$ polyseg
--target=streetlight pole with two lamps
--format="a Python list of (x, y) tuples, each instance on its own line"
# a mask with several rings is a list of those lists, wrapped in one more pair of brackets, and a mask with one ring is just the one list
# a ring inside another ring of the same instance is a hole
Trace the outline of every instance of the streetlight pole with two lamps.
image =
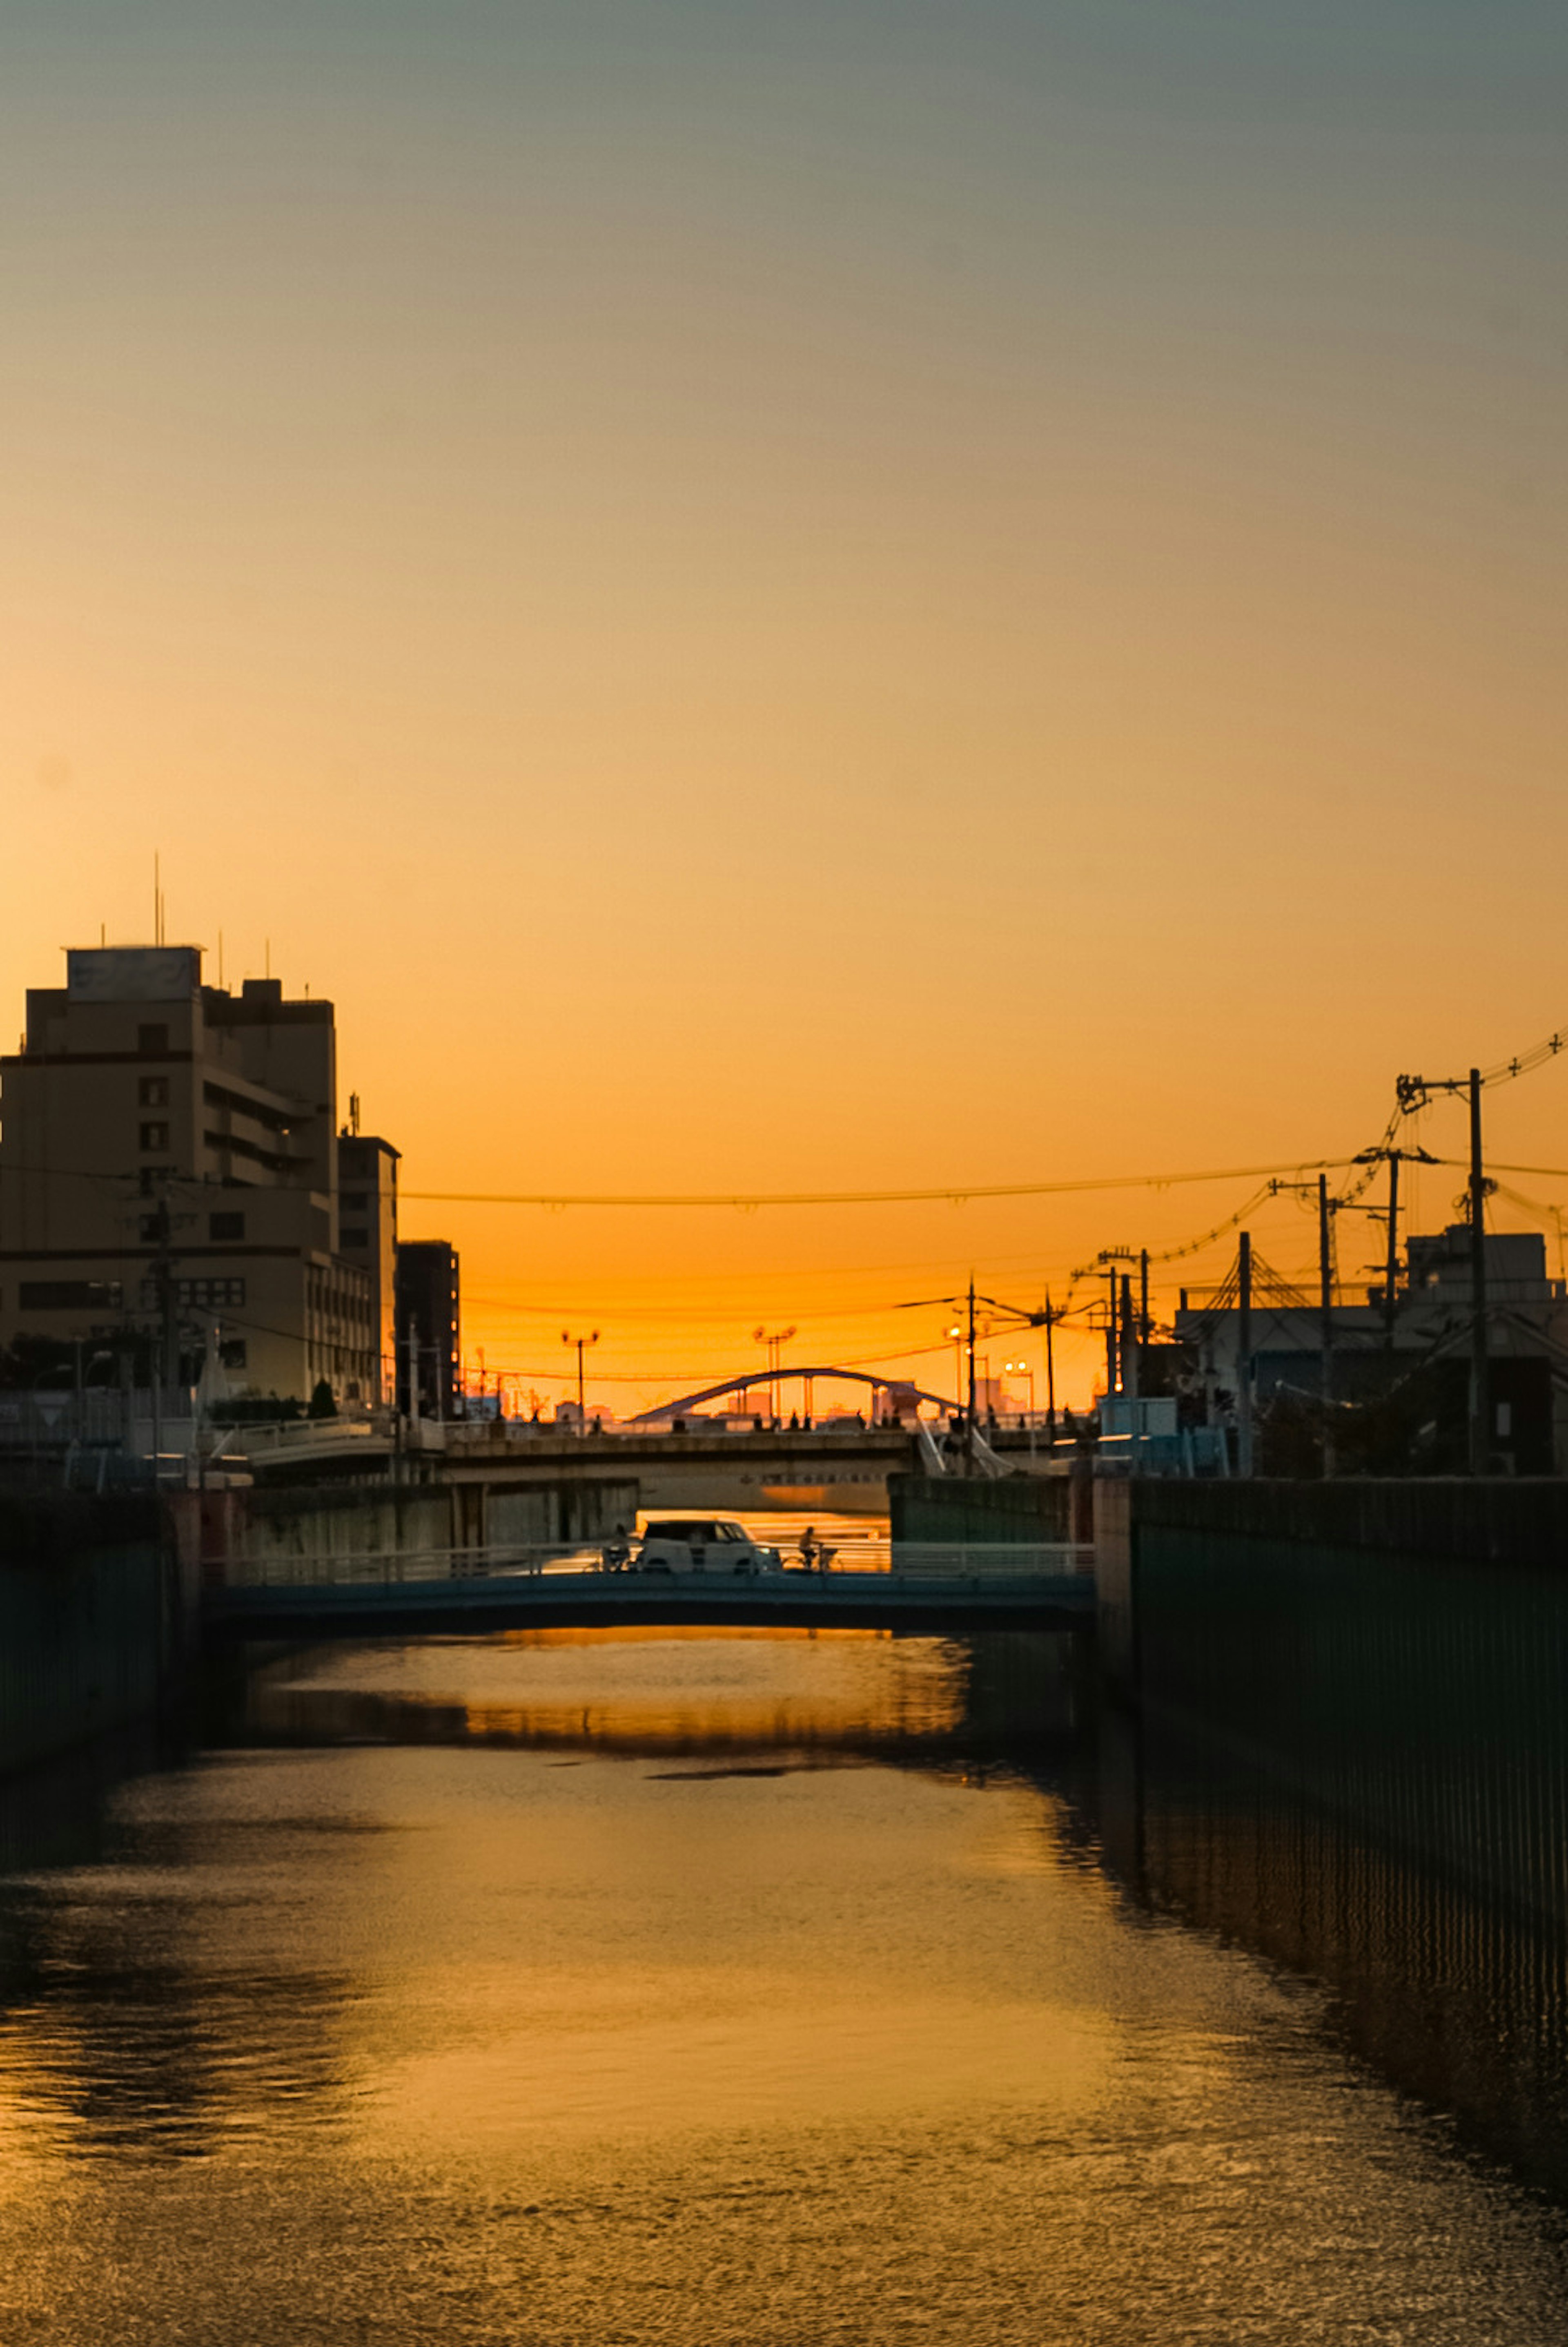
[(578, 1426), (580, 1438), (585, 1436), (585, 1368), (584, 1364), (585, 1349), (599, 1341), (599, 1331), (596, 1329), (585, 1335), (575, 1335), (567, 1330), (562, 1330), (562, 1343), (567, 1347), (575, 1346), (577, 1360), (577, 1379), (579, 1411)]

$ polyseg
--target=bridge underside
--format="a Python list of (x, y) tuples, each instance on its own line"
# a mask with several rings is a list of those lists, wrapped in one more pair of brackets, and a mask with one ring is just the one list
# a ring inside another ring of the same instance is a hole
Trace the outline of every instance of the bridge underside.
[(592, 1573), (473, 1579), (380, 1586), (240, 1586), (209, 1593), (204, 1603), (204, 1627), (210, 1635), (230, 1639), (483, 1635), (521, 1629), (599, 1626), (786, 1627), (875, 1629), (931, 1635), (994, 1629), (1067, 1630), (1086, 1628), (1093, 1618), (1093, 1583), (1082, 1574), (989, 1584), (971, 1579), (913, 1581), (889, 1574), (856, 1574), (800, 1586), (747, 1581), (740, 1583)]

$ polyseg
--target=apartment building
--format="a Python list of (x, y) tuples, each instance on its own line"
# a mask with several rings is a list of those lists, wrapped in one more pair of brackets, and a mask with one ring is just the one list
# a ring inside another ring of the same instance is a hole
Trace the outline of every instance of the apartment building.
[(340, 1245), (334, 1011), (329, 1000), (285, 999), (280, 979), (247, 979), (238, 994), (203, 983), (199, 948), (158, 946), (68, 950), (65, 987), (29, 990), (20, 1051), (0, 1059), (0, 1343), (28, 1332), (123, 1352), (132, 1338), (157, 1353), (168, 1383), (178, 1382), (194, 1358), (217, 1348), (233, 1392), (306, 1400), (323, 1378), (341, 1401), (378, 1399), (381, 1383), (373, 1282), (364, 1263), (345, 1257)]
[(397, 1404), (404, 1415), (431, 1419), (452, 1419), (463, 1414), (460, 1255), (448, 1242), (439, 1241), (401, 1242), (396, 1258)]
[(357, 1100), (351, 1103), (355, 1120), (339, 1137), (339, 1251), (343, 1259), (365, 1270), (371, 1284), (371, 1317), (375, 1334), (378, 1368), (378, 1398), (390, 1405), (395, 1395), (397, 1225), (397, 1170), (401, 1153), (384, 1138), (357, 1133)]

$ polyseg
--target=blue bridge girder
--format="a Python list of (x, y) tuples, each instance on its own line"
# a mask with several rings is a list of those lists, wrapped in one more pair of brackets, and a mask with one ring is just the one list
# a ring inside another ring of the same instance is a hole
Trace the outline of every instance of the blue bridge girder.
[(204, 1591), (201, 1615), (208, 1634), (234, 1638), (486, 1635), (515, 1628), (644, 1625), (834, 1627), (891, 1629), (911, 1634), (941, 1635), (967, 1628), (1083, 1628), (1094, 1618), (1094, 1577), (1085, 1572), (931, 1577), (874, 1573), (731, 1579), (715, 1574), (658, 1576), (585, 1572), (379, 1583), (237, 1583)]

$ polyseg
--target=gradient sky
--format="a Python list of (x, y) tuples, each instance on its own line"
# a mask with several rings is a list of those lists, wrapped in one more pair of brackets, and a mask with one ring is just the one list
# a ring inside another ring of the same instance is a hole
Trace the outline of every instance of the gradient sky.
[[(336, 999), (343, 1087), (402, 1149), (410, 1191), (884, 1189), (1295, 1163), (1375, 1140), (1398, 1072), (1495, 1061), (1568, 1020), (1563, 907), (1568, 17), (1554, 0), (315, 0), (294, 5), (7, 0), (0, 7), (0, 998), (59, 979), (63, 944), (148, 934), (152, 852), (161, 849), (171, 933)], [(553, 1395), (563, 1326), (600, 1326), (597, 1391), (618, 1408), (747, 1364), (753, 1326), (797, 1324), (809, 1354), (861, 1359), (939, 1337), (944, 1315), (885, 1311), (965, 1277), (1030, 1302), (1106, 1244), (1170, 1244), (1220, 1220), (1252, 1185), (1007, 1204), (711, 1213), (408, 1206), (404, 1229), (463, 1246), (468, 1343)], [(1500, 1157), (1568, 1166), (1568, 1065), (1492, 1095), (1488, 1122)], [(1304, 1272), (1314, 1233), (1289, 1199), (1255, 1219), (1267, 1259)], [(1461, 1176), (1427, 1175), (1421, 1220), (1442, 1220)], [(1461, 1114), (1443, 1110), (1426, 1137), (1458, 1153)], [(1568, 1205), (1568, 1181), (1519, 1181), (1521, 1194)], [(1218, 1276), (1228, 1244), (1181, 1275)]]

